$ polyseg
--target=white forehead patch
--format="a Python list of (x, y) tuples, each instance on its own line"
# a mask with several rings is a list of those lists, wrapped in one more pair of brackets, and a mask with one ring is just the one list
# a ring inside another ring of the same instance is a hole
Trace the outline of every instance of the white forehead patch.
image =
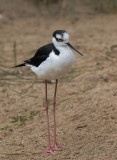
[(60, 34), (56, 34), (56, 38), (61, 39), (62, 39), (62, 36)]
[(63, 35), (64, 40), (68, 40), (69, 39), (69, 35), (66, 31)]

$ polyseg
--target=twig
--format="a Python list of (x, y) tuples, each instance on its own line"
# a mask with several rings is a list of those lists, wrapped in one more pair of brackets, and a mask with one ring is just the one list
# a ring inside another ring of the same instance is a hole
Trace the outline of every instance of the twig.
[(13, 45), (14, 58), (14, 65), (17, 65), (17, 61), (16, 48), (16, 40)]

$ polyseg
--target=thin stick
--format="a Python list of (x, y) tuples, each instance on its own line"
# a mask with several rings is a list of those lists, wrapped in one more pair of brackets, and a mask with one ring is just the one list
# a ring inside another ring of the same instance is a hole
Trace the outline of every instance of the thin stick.
[(16, 42), (15, 40), (13, 48), (14, 50), (13, 49), (14, 55), (14, 65), (17, 65), (17, 61), (16, 48)]

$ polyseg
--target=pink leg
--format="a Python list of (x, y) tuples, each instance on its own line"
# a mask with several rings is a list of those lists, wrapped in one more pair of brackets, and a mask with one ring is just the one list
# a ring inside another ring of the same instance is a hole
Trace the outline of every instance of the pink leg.
[(58, 80), (57, 78), (55, 86), (55, 90), (53, 102), (53, 106), (54, 120), (54, 144), (51, 146), (54, 147), (53, 150), (61, 150), (58, 148), (62, 147), (57, 143), (56, 136), (56, 124), (55, 111), (56, 100), (56, 96), (57, 88)]
[(49, 153), (54, 154), (54, 153), (50, 144), (50, 136), (49, 125), (49, 121), (48, 108), (47, 95), (47, 80), (45, 80), (45, 98), (46, 96), (45, 103), (46, 114), (47, 120), (48, 134), (48, 147), (44, 153)]

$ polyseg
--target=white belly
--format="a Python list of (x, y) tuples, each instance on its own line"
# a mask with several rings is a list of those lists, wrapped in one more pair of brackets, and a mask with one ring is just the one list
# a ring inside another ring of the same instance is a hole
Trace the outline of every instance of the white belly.
[(60, 54), (59, 55), (55, 55), (53, 51), (50, 54), (48, 58), (37, 67), (29, 65), (27, 66), (31, 66), (31, 70), (41, 79), (46, 80), (50, 80), (57, 79), (61, 77), (70, 70), (71, 67), (75, 59), (74, 56), (73, 52), (68, 48), (70, 47), (65, 47), (60, 50)]

